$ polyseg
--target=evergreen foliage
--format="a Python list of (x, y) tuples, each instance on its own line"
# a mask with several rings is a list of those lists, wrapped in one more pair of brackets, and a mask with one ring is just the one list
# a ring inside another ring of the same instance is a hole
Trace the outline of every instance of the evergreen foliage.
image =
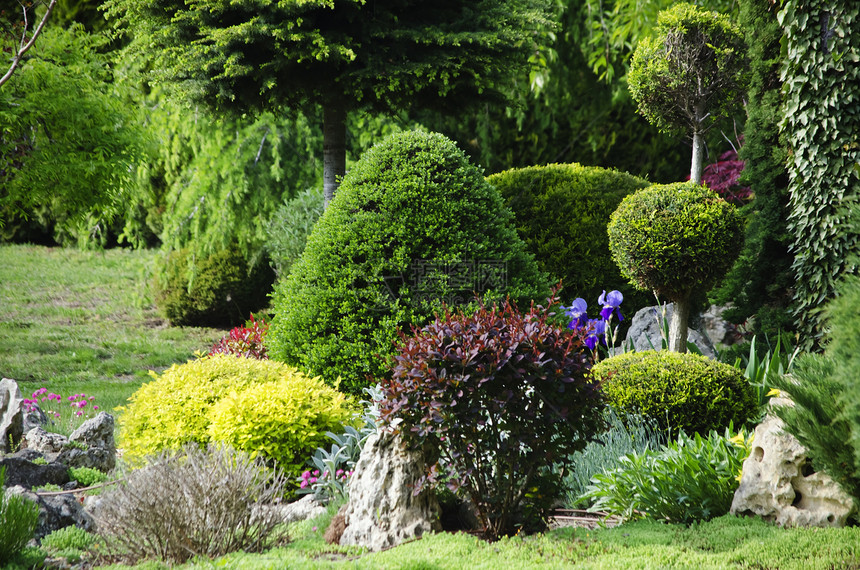
[(124, 237), (136, 245), (161, 242), (168, 251), (191, 247), (197, 257), (204, 257), (233, 244), (238, 246), (246, 260), (255, 262), (263, 252), (267, 238), (266, 225), (273, 213), (302, 188), (318, 184), (318, 164), (314, 157), (321, 144), (321, 133), (302, 115), (276, 117), (270, 113), (232, 118), (216, 118), (204, 108), (173, 101), (161, 90), (143, 100), (149, 130), (155, 139), (148, 158), (138, 168), (136, 202), (127, 214)]
[(323, 193), (321, 187), (313, 187), (305, 190), (276, 210), (270, 219), (266, 229), (267, 237), (265, 248), (273, 268), (278, 276), (285, 278), (288, 274), (292, 266), (300, 257), (305, 248), (308, 238), (314, 225), (321, 216), (323, 211)]
[(513, 229), (512, 215), (497, 192), (456, 146), (442, 135), (415, 131), (394, 134), (369, 150), (344, 178), (338, 195), (314, 227), (303, 255), (294, 265), (289, 276), (277, 284), (273, 303), (274, 315), (268, 338), (271, 358), (282, 360), (334, 383), (340, 377), (344, 388), (359, 395), (370, 377), (385, 378), (397, 330), (426, 324), (441, 307), (471, 302), (476, 292), (489, 302), (509, 295), (513, 300), (525, 302), (542, 296), (549, 286)]
[(754, 391), (740, 370), (696, 354), (683, 354), (665, 351), (626, 352), (606, 359), (593, 366), (593, 374), (600, 382), (609, 404), (617, 411), (641, 415), (656, 422), (665, 433), (707, 434), (712, 430), (722, 431), (732, 423), (739, 427), (749, 420), (758, 418), (758, 407)]
[(546, 66), (539, 74), (521, 75), (512, 89), (510, 106), (490, 105), (475, 109), (446, 111), (442, 113), (420, 112), (414, 115), (427, 128), (441, 132), (456, 141), (473, 160), (492, 173), (517, 168), (556, 163), (578, 163), (613, 168), (658, 182), (674, 182), (686, 168), (683, 141), (662, 135), (642, 117), (635, 113), (635, 106), (624, 83), (617, 80), (610, 84), (601, 81), (589, 70), (584, 54), (590, 33), (590, 15), (581, 2), (565, 2), (560, 15), (560, 27), (551, 46), (547, 46), (540, 54)]
[(794, 328), (789, 310), (794, 286), (794, 276), (791, 268), (793, 257), (788, 250), (792, 239), (787, 227), (789, 208), (787, 161), (789, 155), (780, 137), (782, 83), (780, 79), (782, 29), (777, 20), (777, 6), (768, 0), (743, 0), (741, 4), (740, 21), (749, 49), (751, 77), (746, 108), (747, 118), (743, 146), (740, 150), (740, 158), (746, 163), (739, 182), (750, 186), (754, 196), (753, 201), (742, 213), (746, 221), (746, 235), (739, 259), (727, 275), (724, 284), (715, 294), (719, 303), (731, 303), (732, 307), (724, 313), (724, 317), (734, 323), (743, 323), (754, 316), (754, 331), (771, 335)]
[(715, 12), (704, 11), (691, 4), (679, 3), (659, 14), (654, 34), (641, 40), (634, 53), (628, 76), (629, 88), (640, 112), (663, 132), (672, 133), (686, 131), (693, 138), (692, 182), (701, 183), (703, 135), (720, 119), (729, 116), (735, 106), (740, 104), (746, 88), (746, 50), (741, 32), (724, 16)]
[(63, 243), (102, 244), (107, 240), (111, 223), (129, 199), (133, 166), (142, 154), (144, 137), (135, 110), (123, 104), (123, 88), (114, 82), (115, 76), (103, 51), (105, 39), (87, 33), (78, 25), (66, 30), (55, 27), (46, 28), (28, 54), (27, 61), (0, 90), (0, 226), (3, 239), (28, 239), (47, 235)]
[(735, 207), (718, 197), (713, 191), (692, 182), (664, 185), (654, 185), (626, 197), (612, 215), (607, 229), (610, 250), (623, 275), (635, 286), (643, 290), (651, 290), (675, 303), (669, 334), (669, 349), (686, 352), (687, 326), (692, 298), (695, 293), (708, 291), (733, 264), (742, 246), (742, 226)]
[(770, 410), (785, 422), (785, 430), (795, 436), (806, 449), (815, 468), (824, 471), (860, 504), (860, 385), (857, 381), (860, 363), (860, 277), (850, 276), (837, 285), (837, 296), (828, 303), (823, 315), (829, 331), (824, 355), (807, 354), (797, 359), (792, 374), (773, 379), (773, 386), (785, 392), (794, 406), (773, 406)]
[(266, 306), (274, 277), (273, 272), (264, 261), (251, 268), (236, 248), (228, 248), (199, 260), (195, 259), (193, 251), (184, 249), (172, 252), (164, 257), (154, 282), (156, 304), (163, 315), (174, 325), (199, 326), (235, 326), (244, 322), (245, 316)]
[(653, 301), (653, 296), (636, 291), (619, 272), (610, 255), (606, 228), (610, 217), (624, 197), (648, 185), (646, 181), (622, 172), (573, 164), (553, 164), (511, 170), (490, 176), (486, 179), (497, 188), (513, 212), (518, 233), (536, 259), (539, 269), (548, 273), (553, 281), (562, 280), (564, 289), (570, 296), (596, 300), (603, 290), (618, 290), (623, 293), (626, 311), (631, 314)]
[(345, 164), (345, 124), (347, 112), (364, 108), (391, 109), (445, 105), (450, 108), (490, 99), (504, 100), (504, 90), (518, 71), (527, 68), (541, 31), (551, 28), (549, 0), (451, 0), (429, 4), (412, 0), (342, 1), (260, 2), (253, 0), (187, 2), (183, 0), (108, 0), (105, 4), (107, 16), (132, 35), (131, 49), (141, 51), (151, 60), (154, 80), (182, 82), (187, 93), (219, 108), (280, 110), (285, 107), (311, 109), (318, 104), (323, 107), (326, 144), (324, 182), (327, 202), (333, 195), (336, 175), (342, 175)]
[(821, 338), (820, 311), (833, 292), (835, 282), (845, 270), (853, 271), (854, 267), (845, 261), (857, 252), (858, 232), (850, 220), (860, 194), (860, 107), (858, 100), (860, 73), (860, 4), (852, 0), (785, 0), (777, 17), (783, 30), (785, 57), (781, 75), (785, 94), (782, 129), (790, 150), (789, 169), (790, 214), (788, 226), (793, 238), (791, 251), (794, 255), (795, 295), (794, 318), (805, 342), (814, 343)]

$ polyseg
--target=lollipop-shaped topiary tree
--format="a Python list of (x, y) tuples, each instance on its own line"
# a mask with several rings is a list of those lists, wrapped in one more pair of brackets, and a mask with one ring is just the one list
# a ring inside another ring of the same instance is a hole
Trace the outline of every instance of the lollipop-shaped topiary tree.
[(727, 117), (742, 101), (748, 79), (745, 44), (741, 31), (730, 23), (728, 17), (715, 12), (705, 11), (691, 4), (681, 3), (659, 13), (654, 35), (644, 38), (638, 45), (632, 59), (628, 79), (629, 89), (642, 115), (662, 131), (670, 134), (685, 131), (692, 136), (691, 180), (701, 184), (704, 141), (703, 136), (720, 118)]
[(663, 185), (654, 185), (626, 197), (612, 215), (608, 227), (610, 251), (622, 274), (636, 287), (643, 290), (653, 290), (656, 294), (672, 301), (675, 305), (669, 332), (669, 350), (686, 353), (687, 329), (691, 295), (698, 290), (707, 290), (723, 277), (735, 260), (743, 243), (742, 224), (735, 207), (722, 199), (713, 191), (691, 182)]

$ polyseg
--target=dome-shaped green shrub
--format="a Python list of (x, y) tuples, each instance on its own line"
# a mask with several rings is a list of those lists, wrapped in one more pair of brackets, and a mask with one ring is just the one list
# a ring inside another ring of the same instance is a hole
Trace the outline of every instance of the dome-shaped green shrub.
[(152, 373), (154, 380), (141, 386), (129, 399), (118, 419), (121, 445), (128, 457), (135, 458), (169, 449), (179, 449), (184, 443), (193, 442), (203, 445), (213, 442), (226, 442), (241, 450), (285, 462), (284, 468), (290, 468), (309, 457), (325, 440), (325, 431), (338, 431), (351, 417), (351, 404), (343, 394), (326, 385), (318, 378), (311, 378), (284, 363), (217, 354), (171, 367), (160, 375)]
[(274, 281), (274, 271), (264, 262), (259, 262), (252, 269), (238, 250), (233, 248), (217, 252), (197, 262), (193, 270), (190, 266), (193, 262), (191, 249), (184, 249), (172, 252), (165, 258), (162, 265), (156, 273), (155, 284), (155, 301), (160, 311), (173, 325), (229, 327), (244, 323), (250, 313), (260, 310), (267, 305), (269, 292)]
[(709, 359), (701, 355), (662, 351), (627, 352), (604, 360), (593, 367), (592, 372), (601, 385), (609, 404), (616, 410), (640, 414), (655, 421), (667, 432), (682, 430), (689, 435), (696, 433), (707, 435), (711, 429), (722, 432), (732, 421), (737, 428), (747, 421), (758, 417), (757, 402), (752, 388), (739, 369)]
[(656, 291), (659, 295), (674, 299), (694, 289), (707, 290), (731, 267), (739, 252), (743, 241), (741, 220), (735, 208), (706, 187), (686, 182), (663, 185), (652, 185), (625, 198), (611, 217), (607, 228), (612, 256), (624, 276), (640, 289)]
[(611, 258), (606, 230), (610, 217), (624, 197), (649, 185), (647, 181), (623, 172), (573, 163), (513, 169), (489, 176), (487, 180), (496, 187), (514, 213), (516, 229), (537, 262), (539, 269), (547, 272), (554, 281), (562, 279), (566, 296), (581, 297), (594, 303), (603, 290), (617, 289), (623, 293), (625, 308), (631, 315), (640, 308), (653, 303), (653, 295), (636, 290), (628, 284)]
[(612, 256), (624, 276), (635, 286), (643, 290), (651, 290), (675, 303), (675, 309), (670, 327), (669, 346), (672, 351), (686, 352), (687, 325), (693, 292), (707, 292), (732, 266), (743, 244), (743, 230), (741, 220), (735, 207), (704, 186), (686, 182), (664, 185), (653, 185), (626, 197), (611, 216), (607, 229)]
[(538, 270), (511, 223), (511, 215), (497, 191), (450, 140), (438, 134), (417, 131), (396, 133), (370, 149), (344, 178), (336, 196), (313, 229), (302, 257), (294, 264), (288, 278), (277, 285), (273, 305), (275, 315), (267, 338), (271, 358), (282, 360), (333, 382), (341, 376), (343, 387), (357, 393), (368, 384), (367, 375), (381, 379), (389, 373), (387, 360), (392, 354), (396, 330), (427, 324), (443, 302), (455, 306), (471, 301), (475, 292), (491, 301), (509, 295), (514, 301), (545, 300), (549, 282)]

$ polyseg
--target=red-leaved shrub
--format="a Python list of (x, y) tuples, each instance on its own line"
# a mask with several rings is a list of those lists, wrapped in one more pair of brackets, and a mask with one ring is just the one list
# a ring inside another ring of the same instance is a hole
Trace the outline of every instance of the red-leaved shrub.
[(446, 482), (450, 489), (464, 491), (471, 501), (489, 538), (541, 528), (561, 490), (563, 471), (553, 465), (565, 464), (572, 453), (583, 448), (603, 427), (603, 398), (598, 384), (589, 377), (590, 358), (581, 337), (548, 321), (552, 314), (535, 305), (524, 315), (508, 302), (501, 307), (483, 308), (466, 315), (448, 312), (409, 337), (402, 333), (390, 380), (382, 382), (384, 398), (380, 405), (382, 422), (395, 426), (413, 447), (438, 452), (420, 486)]
[(214, 344), (210, 350), (209, 355), (218, 354), (227, 354), (249, 358), (260, 359), (269, 359), (264, 342), (264, 338), (268, 330), (268, 324), (262, 318), (258, 321), (251, 315), (249, 321), (243, 326), (234, 328), (224, 337)]

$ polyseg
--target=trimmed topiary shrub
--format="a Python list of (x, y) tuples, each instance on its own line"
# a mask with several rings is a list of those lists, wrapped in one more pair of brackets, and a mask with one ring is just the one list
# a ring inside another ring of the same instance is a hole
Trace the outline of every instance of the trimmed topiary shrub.
[(654, 185), (626, 197), (612, 215), (607, 229), (612, 256), (623, 274), (636, 287), (643, 290), (651, 290), (675, 303), (670, 331), (669, 348), (679, 352), (686, 351), (687, 327), (691, 296), (696, 292), (707, 292), (731, 267), (743, 244), (743, 232), (741, 220), (735, 208), (706, 187), (687, 182), (664, 185)]
[(610, 217), (624, 197), (650, 184), (644, 180), (620, 171), (572, 163), (513, 169), (489, 176), (487, 180), (496, 187), (514, 213), (516, 227), (529, 252), (534, 255), (539, 268), (549, 274), (554, 283), (561, 279), (565, 290), (572, 296), (596, 300), (603, 290), (619, 290), (623, 293), (627, 310), (632, 315), (638, 309), (653, 303), (653, 296), (649, 293), (642, 293), (630, 285), (612, 261), (606, 230)]
[(353, 415), (343, 393), (326, 386), (320, 379), (310, 379), (296, 374), (281, 379), (250, 386), (241, 391), (233, 391), (211, 408), (208, 434), (213, 441), (224, 442), (255, 457), (259, 455), (275, 460), (281, 469), (297, 477), (313, 452), (328, 441), (327, 432), (340, 432)]
[(274, 315), (268, 338), (270, 357), (295, 365), (333, 384), (340, 376), (344, 388), (357, 394), (370, 383), (367, 377), (382, 378), (387, 374), (397, 330), (427, 324), (444, 303), (454, 306), (472, 301), (476, 293), (489, 301), (507, 296), (520, 303), (544, 296), (549, 287), (511, 225), (512, 215), (497, 192), (451, 141), (439, 134), (416, 131), (394, 134), (369, 150), (344, 178), (336, 196), (313, 229), (302, 257), (294, 264), (289, 276), (277, 285), (273, 303)]
[(618, 411), (637, 414), (653, 419), (667, 433), (677, 433), (680, 429), (689, 435), (696, 433), (706, 436), (712, 429), (721, 432), (732, 422), (738, 428), (750, 419), (758, 419), (758, 408), (754, 391), (739, 369), (709, 359), (700, 355), (662, 351), (628, 352), (603, 360), (592, 368), (595, 378), (600, 382), (609, 404)]
[(325, 431), (342, 431), (342, 425), (350, 420), (352, 407), (346, 397), (317, 378), (311, 378), (283, 363), (218, 354), (174, 366), (160, 374), (152, 373), (154, 380), (144, 385), (130, 397), (119, 418), (121, 444), (127, 457), (138, 458), (168, 449), (178, 449), (190, 441), (202, 446), (212, 442), (226, 442), (253, 455), (262, 454), (268, 458), (286, 462), (289, 469), (298, 457), (305, 461), (325, 440)]
[(428, 460), (427, 485), (445, 481), (450, 489), (462, 488), (468, 496), (489, 538), (539, 529), (563, 491), (563, 469), (552, 467), (555, 463), (566, 464), (573, 453), (580, 450), (604, 427), (603, 400), (599, 386), (589, 375), (590, 355), (581, 337), (548, 321), (551, 315), (537, 305), (524, 315), (508, 303), (499, 308), (482, 307), (473, 314), (453, 314), (448, 312), (409, 337), (402, 335), (391, 379), (382, 383), (381, 421), (394, 426), (415, 449), (434, 450), (439, 455)]
[(244, 322), (245, 316), (266, 307), (274, 278), (274, 271), (263, 261), (251, 268), (237, 249), (222, 250), (198, 262), (194, 260), (192, 251), (187, 248), (169, 253), (157, 272), (154, 284), (156, 305), (172, 325), (225, 327), (238, 325)]

